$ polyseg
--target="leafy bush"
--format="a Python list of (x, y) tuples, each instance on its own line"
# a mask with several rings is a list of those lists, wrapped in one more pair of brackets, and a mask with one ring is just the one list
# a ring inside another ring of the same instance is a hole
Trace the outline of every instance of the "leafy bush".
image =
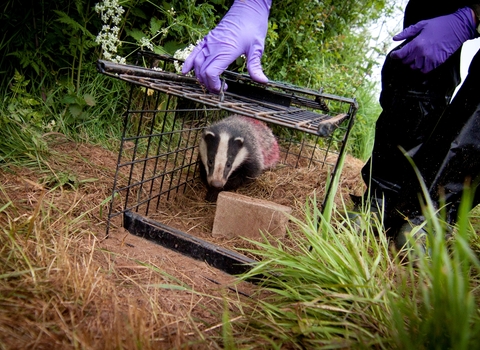
[[(1, 85), (5, 100), (12, 99), (12, 90), (7, 88), (16, 73), (29, 83), (22, 88), (37, 102), (35, 106), (19, 106), (19, 95), (7, 104), (10, 109), (4, 113), (4, 120), (25, 113), (27, 107), (35, 110), (35, 121), (28, 121), (38, 126), (47, 125), (74, 138), (91, 138), (83, 132), (94, 131), (96, 141), (103, 132), (105, 141), (122, 110), (126, 95), (126, 89), (106, 78), (96, 78), (95, 61), (103, 55), (109, 59), (134, 61), (134, 53), (140, 49), (148, 49), (158, 53), (172, 54), (196, 42), (215, 26), (230, 6), (231, 1), (220, 0), (206, 1), (176, 0), (159, 2), (148, 0), (108, 0), (97, 2), (82, 0), (42, 0), (26, 4), (10, 0), (4, 4), (0, 19), (4, 23), (0, 44), (0, 64), (3, 71)], [(356, 2), (346, 2), (338, 0), (320, 1), (273, 1), (263, 63), (266, 74), (273, 80), (287, 81), (294, 84), (315, 89), (323, 88), (326, 92), (343, 96), (359, 98), (360, 104), (356, 126), (353, 131), (349, 151), (363, 160), (368, 157), (373, 138), (373, 125), (378, 113), (374, 99), (376, 92), (368, 78), (375, 63), (368, 57), (370, 34), (363, 29), (382, 14), (388, 12), (391, 6), (386, 0), (363, 0)], [(240, 70), (244, 68), (240, 59), (230, 69)], [(11, 111), (15, 104), (20, 110)]]

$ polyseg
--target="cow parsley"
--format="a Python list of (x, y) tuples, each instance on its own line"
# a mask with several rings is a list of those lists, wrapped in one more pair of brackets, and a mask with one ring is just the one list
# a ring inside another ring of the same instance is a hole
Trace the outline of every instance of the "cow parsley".
[(105, 0), (95, 5), (95, 10), (100, 16), (104, 24), (100, 32), (97, 36), (95, 41), (102, 46), (103, 57), (107, 60), (118, 63), (125, 64), (126, 62), (125, 58), (117, 55), (117, 48), (122, 45), (118, 37), (120, 30), (118, 26), (122, 20), (122, 15), (125, 11), (118, 1), (119, 0)]
[[(174, 53), (173, 57), (176, 59), (184, 60), (188, 57), (195, 47), (195, 45), (191, 44), (189, 45), (183, 49), (178, 50)], [(181, 64), (177, 61), (174, 61), (174, 65), (177, 72), (177, 73), (181, 73), (183, 64)], [(197, 44), (201, 41), (200, 40), (196, 42), (198, 43)]]

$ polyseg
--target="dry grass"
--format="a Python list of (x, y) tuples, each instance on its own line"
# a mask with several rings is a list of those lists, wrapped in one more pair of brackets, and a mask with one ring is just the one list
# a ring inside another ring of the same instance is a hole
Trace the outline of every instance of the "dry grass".
[[(61, 142), (54, 147), (59, 153), (52, 160), (46, 173), (11, 167), (4, 168), (0, 174), (0, 218), (3, 229), (0, 236), (0, 348), (7, 349), (62, 349), (79, 348), (96, 349), (119, 348), (210, 348), (220, 347), (213, 336), (218, 335), (226, 299), (233, 300), (228, 305), (231, 312), (235, 313), (235, 303), (241, 296), (233, 285), (233, 279), (214, 270), (205, 265), (151, 244), (117, 229), (108, 240), (104, 240), (105, 226), (105, 199), (109, 195), (114, 168), (115, 155), (98, 148)], [(250, 286), (245, 286), (243, 290), (248, 294)]]

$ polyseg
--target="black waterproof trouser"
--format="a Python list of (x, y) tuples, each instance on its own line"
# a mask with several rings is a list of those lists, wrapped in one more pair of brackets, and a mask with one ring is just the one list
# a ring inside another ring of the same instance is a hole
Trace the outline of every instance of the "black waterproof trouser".
[[(383, 110), (376, 124), (376, 134), (372, 156), (362, 170), (362, 176), (372, 196), (385, 199), (385, 226), (393, 228), (391, 232), (395, 235), (395, 228), (401, 225), (406, 217), (413, 218), (421, 215), (419, 195), (423, 196), (420, 186), (420, 182), (404, 152), (412, 159), (428, 189), (428, 194), (438, 208), (442, 204), (446, 204), (446, 218), (449, 223), (455, 223), (460, 202), (465, 184), (469, 184), (475, 189), (480, 177), (480, 50), (470, 64), (468, 75), (455, 97), (451, 99), (455, 89), (459, 83), (460, 49), (443, 64), (428, 74), (414, 71), (388, 55), (382, 70), (382, 88), (380, 103)], [(408, 6), (405, 15), (405, 26), (415, 23), (410, 20)], [(480, 203), (480, 193), (474, 197), (474, 206)], [(431, 18), (427, 6), (423, 18)], [(445, 14), (452, 13), (452, 8), (445, 8)], [(415, 11), (415, 19), (420, 20), (419, 11)], [(435, 16), (441, 11), (437, 6)]]

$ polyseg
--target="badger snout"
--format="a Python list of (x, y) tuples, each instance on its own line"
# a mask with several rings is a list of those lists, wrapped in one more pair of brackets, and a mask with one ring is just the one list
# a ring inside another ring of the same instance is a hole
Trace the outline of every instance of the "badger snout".
[(224, 186), (224, 181), (217, 180), (213, 180), (211, 181), (210, 182), (210, 186), (215, 188), (218, 189), (222, 189)]

